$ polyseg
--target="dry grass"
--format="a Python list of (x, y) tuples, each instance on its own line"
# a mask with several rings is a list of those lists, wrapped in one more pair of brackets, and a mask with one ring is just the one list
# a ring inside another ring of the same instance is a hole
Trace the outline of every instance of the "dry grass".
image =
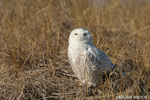
[[(150, 9), (150, 3), (145, 0), (131, 0), (128, 2), (125, 0), (104, 0), (103, 5), (99, 7), (98, 0), (94, 0), (90, 2), (86, 0), (36, 0), (38, 1), (31, 0), (4, 0), (0, 2), (0, 100), (6, 100), (35, 99), (39, 100), (72, 99), (87, 99), (91, 100), (100, 99), (114, 99), (118, 96), (150, 96)], [(118, 64), (117, 69), (108, 77), (106, 79), (105, 83), (96, 89), (92, 89), (90, 95), (84, 95), (82, 89), (79, 85), (78, 79), (74, 77), (70, 66), (68, 62), (67, 54), (68, 40), (69, 34), (73, 29), (79, 27), (83, 27), (89, 30), (93, 37), (94, 44), (107, 54), (110, 58), (112, 62)], [(119, 74), (118, 70), (124, 70), (131, 78), (124, 77)]]

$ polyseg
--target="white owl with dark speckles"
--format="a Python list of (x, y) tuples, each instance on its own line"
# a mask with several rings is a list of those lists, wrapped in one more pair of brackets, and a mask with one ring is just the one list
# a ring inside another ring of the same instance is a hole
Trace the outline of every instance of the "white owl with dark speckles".
[(94, 46), (92, 42), (92, 38), (90, 32), (87, 30), (83, 28), (77, 28), (70, 33), (69, 40), (68, 55), (69, 59), (72, 69), (80, 81), (82, 85), (85, 85), (87, 83), (89, 87), (94, 86), (94, 87), (98, 85), (99, 85), (100, 82), (102, 77), (100, 73), (104, 71), (107, 72), (111, 72), (114, 68), (115, 66), (110, 60), (105, 53), (101, 51), (101, 50)]

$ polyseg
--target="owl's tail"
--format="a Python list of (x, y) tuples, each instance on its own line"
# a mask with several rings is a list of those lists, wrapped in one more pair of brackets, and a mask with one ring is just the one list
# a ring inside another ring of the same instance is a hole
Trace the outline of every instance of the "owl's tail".
[(115, 64), (112, 69), (112, 71), (116, 68), (117, 64)]
[[(131, 77), (131, 76), (119, 69), (120, 70), (118, 70), (123, 77), (127, 77), (135, 81), (136, 80)], [(112, 72), (116, 71), (114, 70), (117, 69), (118, 65), (119, 64), (115, 64), (112, 69)]]

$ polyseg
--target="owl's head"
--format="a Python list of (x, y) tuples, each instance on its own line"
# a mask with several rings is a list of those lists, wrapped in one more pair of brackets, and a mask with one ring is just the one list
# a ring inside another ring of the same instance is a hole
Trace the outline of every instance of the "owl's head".
[(69, 45), (70, 43), (73, 44), (91, 44), (92, 43), (92, 39), (91, 35), (89, 31), (83, 28), (76, 28), (78, 29), (74, 29), (70, 34), (69, 39)]

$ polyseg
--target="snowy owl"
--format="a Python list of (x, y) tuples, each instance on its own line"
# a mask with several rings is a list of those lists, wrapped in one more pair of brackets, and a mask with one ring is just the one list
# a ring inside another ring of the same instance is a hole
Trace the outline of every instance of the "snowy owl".
[(88, 85), (88, 87), (94, 86), (94, 87), (99, 85), (102, 78), (101, 74), (99, 73), (104, 72), (111, 72), (114, 68), (115, 66), (106, 55), (106, 54), (99, 49), (93, 45), (92, 40), (92, 39), (91, 35), (89, 31), (83, 28), (79, 28), (75, 29), (70, 33), (69, 40), (68, 55), (71, 66), (73, 71), (79, 80), (81, 85)]

